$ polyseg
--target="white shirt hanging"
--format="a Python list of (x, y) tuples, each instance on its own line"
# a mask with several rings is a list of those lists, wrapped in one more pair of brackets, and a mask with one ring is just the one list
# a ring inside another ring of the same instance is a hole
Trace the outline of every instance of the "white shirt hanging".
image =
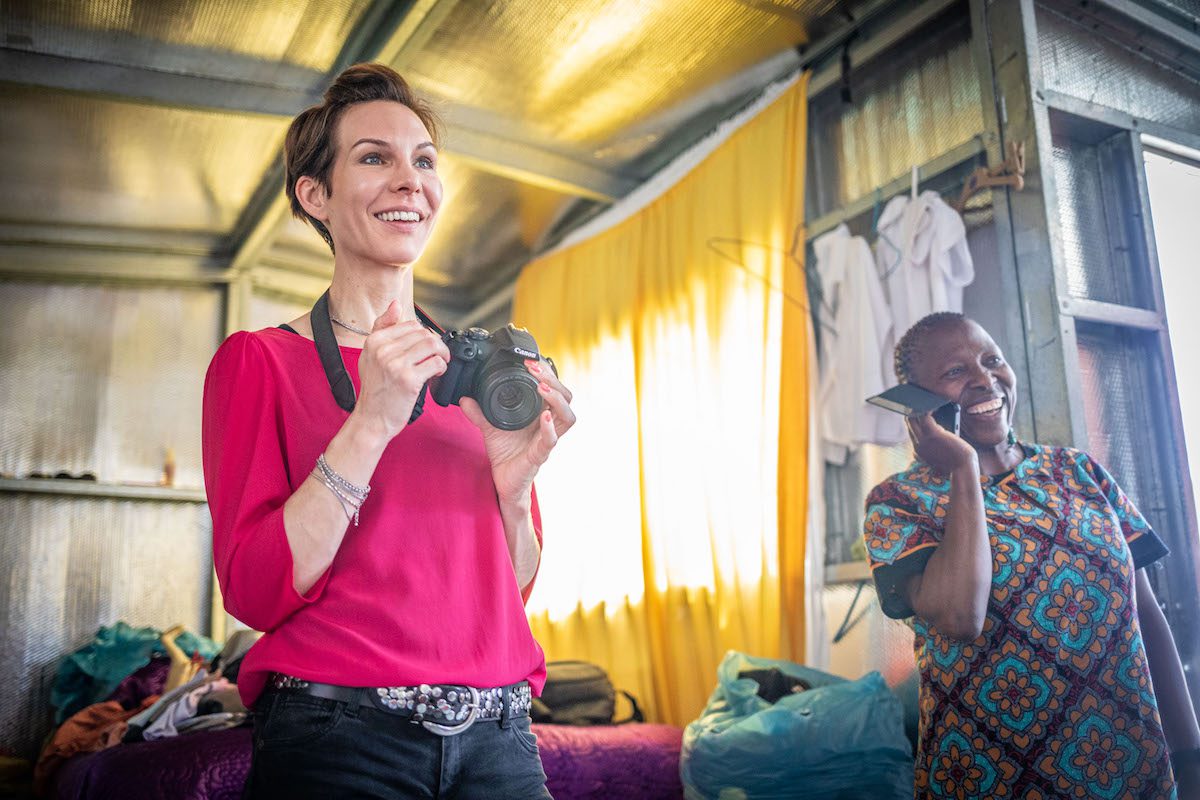
[(869, 245), (863, 238), (852, 236), (844, 224), (813, 241), (817, 271), (820, 277), (822, 300), (819, 312), (821, 348), (819, 398), (821, 430), (825, 460), (837, 464), (843, 464), (847, 455), (862, 442), (893, 444), (904, 438), (903, 420), (899, 416), (864, 402), (866, 397), (883, 391), (890, 383), (881, 368), (883, 347), (891, 334), (891, 317)]
[(961, 216), (934, 191), (925, 191), (912, 200), (905, 196), (895, 197), (886, 205), (878, 223), (879, 240), (876, 246), (876, 260), (887, 291), (896, 341), (922, 317), (937, 311), (962, 311), (963, 288), (974, 280), (973, 262), (967, 245), (965, 228)]

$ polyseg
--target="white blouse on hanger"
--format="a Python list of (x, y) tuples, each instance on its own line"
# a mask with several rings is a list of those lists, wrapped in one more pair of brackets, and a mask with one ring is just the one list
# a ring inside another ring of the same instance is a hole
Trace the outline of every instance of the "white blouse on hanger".
[(878, 223), (879, 240), (876, 245), (876, 260), (887, 290), (896, 341), (922, 317), (937, 311), (961, 312), (963, 291), (974, 279), (973, 262), (967, 245), (965, 225), (960, 215), (934, 191), (925, 191), (912, 201), (906, 196), (895, 197), (885, 206)]
[(825, 460), (837, 464), (843, 464), (847, 455), (861, 443), (895, 444), (906, 436), (901, 416), (863, 402), (866, 397), (879, 393), (893, 382), (882, 369), (884, 347), (891, 334), (891, 317), (870, 247), (862, 237), (851, 236), (845, 224), (813, 241), (817, 271), (820, 277), (822, 300), (819, 312), (821, 350), (819, 392), (821, 431)]

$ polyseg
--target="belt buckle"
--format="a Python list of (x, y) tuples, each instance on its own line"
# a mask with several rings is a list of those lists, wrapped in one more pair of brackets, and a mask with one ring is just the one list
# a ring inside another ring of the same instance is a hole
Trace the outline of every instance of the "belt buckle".
[(470, 711), (466, 719), (461, 723), (450, 726), (426, 720), (420, 723), (427, 730), (437, 735), (445, 737), (460, 734), (470, 727), (476, 720), (480, 705), (479, 691), (474, 687), (464, 687), (469, 689), (471, 694)]

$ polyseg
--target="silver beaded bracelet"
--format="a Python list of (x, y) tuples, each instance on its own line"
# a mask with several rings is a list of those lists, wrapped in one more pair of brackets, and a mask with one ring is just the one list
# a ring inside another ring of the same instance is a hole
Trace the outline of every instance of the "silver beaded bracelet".
[(362, 505), (370, 491), (370, 486), (359, 486), (350, 482), (331, 468), (326, 461), (324, 454), (320, 454), (312, 474), (337, 497), (348, 519), (357, 527), (359, 523), (359, 513)]

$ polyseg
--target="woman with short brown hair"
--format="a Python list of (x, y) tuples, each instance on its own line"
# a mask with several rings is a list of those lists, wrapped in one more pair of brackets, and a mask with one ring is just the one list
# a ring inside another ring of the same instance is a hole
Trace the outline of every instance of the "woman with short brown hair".
[(288, 130), (286, 191), (295, 215), (311, 222), (336, 254), (332, 284), (311, 313), (278, 328), (233, 334), (218, 350), (207, 375), (204, 400), (204, 468), (213, 524), (214, 562), (228, 611), (264, 634), (245, 657), (238, 681), (244, 701), (255, 710), (255, 744), (248, 790), (252, 797), (548, 797), (527, 710), (545, 678), (544, 655), (530, 632), (523, 606), (540, 561), (541, 535), (532, 481), (558, 440), (574, 423), (570, 393), (543, 359), (524, 361), (541, 412), (520, 431), (495, 428), (470, 396), (457, 405), (423, 403), (427, 383), (446, 372), (451, 355), (434, 324), (413, 303), (413, 265), (425, 247), (441, 207), (436, 120), (397, 73), (382, 65), (357, 65), (341, 73), (318, 106), (299, 115)]

